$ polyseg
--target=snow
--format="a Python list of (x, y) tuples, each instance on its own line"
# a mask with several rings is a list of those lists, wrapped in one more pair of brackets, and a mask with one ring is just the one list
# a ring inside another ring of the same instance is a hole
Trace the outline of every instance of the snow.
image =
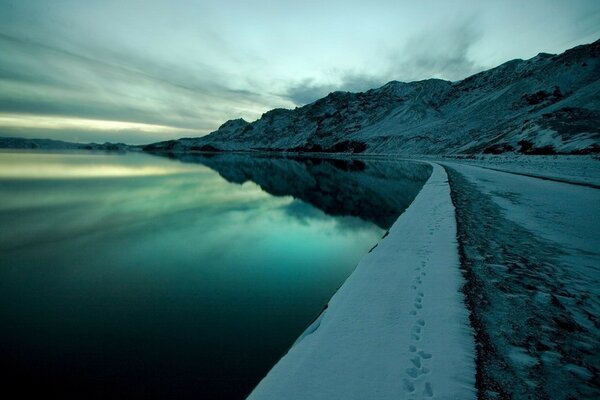
[(353, 273), (332, 298), (324, 311), (252, 392), (249, 399), (400, 399), (405, 398), (474, 399), (476, 395), (473, 335), (461, 291), (463, 280), (460, 272), (456, 238), (456, 222), (446, 172), (438, 165), (433, 165), (432, 175), (414, 201), (375, 248), (363, 258)]
[[(480, 155), (472, 158), (455, 158), (459, 163), (478, 166), (486, 168), (543, 178), (553, 180), (582, 185), (586, 185), (600, 188), (600, 159), (596, 156), (569, 156), (565, 155), (555, 156), (511, 155), (496, 156)], [(432, 160), (445, 161), (453, 158), (447, 158), (443, 159), (434, 157), (422, 157), (421, 158), (428, 158)]]
[(542, 398), (563, 399), (600, 397), (599, 377), (600, 331), (596, 320), (600, 310), (600, 192), (595, 186), (600, 180), (597, 160), (592, 157), (520, 157), (486, 157), (465, 160), (447, 159), (434, 163), (432, 175), (415, 200), (371, 253), (367, 254), (321, 314), (251, 394), (250, 399), (409, 398), (488, 399), (505, 398), (519, 399)]
[[(600, 191), (596, 188), (537, 178), (465, 164), (461, 162), (444, 162), (447, 167), (457, 214), (459, 240), (463, 265), (468, 281), (465, 292), (477, 334), (478, 356), (478, 385), (483, 399), (502, 398), (522, 399), (539, 398), (566, 399), (600, 397), (599, 378), (600, 331), (596, 319), (600, 311)], [(524, 173), (566, 177), (568, 160), (557, 161), (554, 165), (563, 165), (553, 172), (550, 166), (540, 167), (524, 161), (513, 160), (507, 168)], [(597, 181), (599, 176), (589, 175), (590, 180)]]
[(505, 211), (505, 217), (520, 225), (539, 236), (568, 247), (570, 251), (576, 250), (582, 254), (597, 254), (600, 247), (600, 213), (598, 209), (600, 202), (600, 191), (594, 188), (584, 187), (561, 182), (555, 182), (519, 175), (497, 171), (492, 171), (470, 166), (462, 166), (458, 167), (454, 164), (448, 164), (477, 182), (477, 186), (481, 192), (492, 196), (494, 202)]

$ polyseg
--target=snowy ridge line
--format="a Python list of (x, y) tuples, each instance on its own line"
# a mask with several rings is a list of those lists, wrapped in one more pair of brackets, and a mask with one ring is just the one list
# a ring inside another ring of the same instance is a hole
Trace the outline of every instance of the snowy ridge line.
[(257, 151), (373, 154), (388, 153), (408, 155), (513, 154), (535, 155), (548, 154), (596, 154), (600, 148), (600, 39), (593, 43), (573, 48), (559, 55), (540, 54), (528, 60), (511, 60), (499, 66), (455, 82), (433, 79), (411, 82), (392, 81), (379, 88), (360, 93), (334, 92), (309, 104), (293, 109), (272, 109), (253, 122), (240, 119), (226, 121), (214, 132), (199, 138), (184, 138), (151, 144), (142, 148), (148, 151)]
[(460, 270), (456, 229), (456, 219), (446, 172), (439, 164), (433, 164), (432, 174), (408, 209), (399, 217), (386, 236), (360, 262), (355, 270), (331, 299), (327, 307), (252, 392), (248, 399), (417, 399), (434, 397), (438, 399), (475, 399), (475, 357), (473, 333), (461, 289), (464, 282)]

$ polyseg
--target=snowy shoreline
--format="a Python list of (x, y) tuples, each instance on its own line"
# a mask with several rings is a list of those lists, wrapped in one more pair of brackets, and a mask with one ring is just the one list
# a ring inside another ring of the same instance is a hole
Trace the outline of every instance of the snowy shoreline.
[(322, 313), (254, 390), (249, 399), (408, 398), (484, 399), (505, 398), (592, 398), (599, 393), (597, 357), (600, 338), (596, 320), (600, 306), (600, 255), (599, 192), (596, 186), (600, 179), (600, 162), (592, 157), (518, 157), (512, 160), (501, 158), (483, 159), (429, 158), (434, 170), (418, 195), (374, 249), (365, 256)]
[(431, 397), (453, 399), (475, 398), (475, 356), (473, 335), (461, 288), (464, 283), (459, 267), (455, 212), (451, 201), (447, 175), (441, 166), (434, 164), (432, 174), (409, 208), (400, 216), (389, 232), (370, 253), (363, 258), (355, 270), (330, 301), (327, 308), (251, 393), (249, 399), (297, 399), (366, 398)]

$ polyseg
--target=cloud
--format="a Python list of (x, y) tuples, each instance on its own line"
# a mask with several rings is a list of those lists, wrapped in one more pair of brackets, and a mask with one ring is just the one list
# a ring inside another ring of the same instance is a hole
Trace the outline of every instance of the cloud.
[(323, 221), (328, 219), (328, 216), (321, 210), (314, 206), (297, 199), (293, 199), (292, 201), (288, 203), (281, 206), (282, 211), (288, 216), (296, 220), (303, 225), (307, 225), (314, 220), (318, 220)]
[(476, 18), (471, 18), (455, 26), (440, 30), (423, 32), (408, 39), (401, 49), (391, 54), (389, 59), (392, 63), (391, 72), (399, 80), (407, 81), (434, 78), (444, 79), (453, 81), (462, 79), (477, 72), (481, 71), (483, 67), (470, 58), (469, 50), (482, 38), (482, 34), (475, 22)]
[(469, 57), (469, 51), (482, 36), (472, 18), (461, 22), (456, 25), (442, 30), (422, 32), (409, 38), (406, 42), (397, 44), (396, 48), (389, 48), (381, 57), (380, 63), (385, 66), (379, 72), (373, 73), (350, 71), (343, 71), (332, 74), (335, 79), (331, 82), (323, 83), (313, 78), (306, 78), (289, 86), (282, 95), (299, 106), (310, 103), (334, 91), (341, 91), (360, 92), (379, 87), (392, 80), (396, 80), (408, 82), (416, 80), (435, 78), (450, 80), (459, 80), (484, 69)]
[[(77, 52), (77, 45), (68, 42), (58, 45), (19, 38), (0, 32), (0, 43), (5, 55), (0, 60), (0, 113), (35, 114), (159, 125), (174, 129), (165, 129), (162, 139), (175, 138), (180, 129), (195, 131), (191, 136), (199, 136), (213, 130), (232, 115), (253, 119), (274, 106), (292, 105), (275, 97), (224, 85), (219, 73), (206, 68), (194, 71), (168, 62), (157, 63), (137, 55), (125, 55), (113, 50), (93, 49), (87, 48)], [(90, 132), (95, 129), (90, 124)]]
[(346, 72), (338, 75), (339, 82), (322, 84), (317, 82), (314, 78), (307, 78), (295, 84), (287, 89), (282, 96), (289, 99), (295, 104), (299, 106), (307, 104), (325, 96), (331, 92), (340, 90), (342, 91), (359, 92), (364, 91), (381, 86), (385, 83), (385, 79), (381, 77), (375, 77), (364, 74), (356, 73), (350, 73)]

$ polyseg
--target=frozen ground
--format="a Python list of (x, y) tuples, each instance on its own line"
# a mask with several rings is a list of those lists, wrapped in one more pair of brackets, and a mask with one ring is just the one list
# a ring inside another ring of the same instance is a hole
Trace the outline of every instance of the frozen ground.
[(513, 155), (497, 156), (479, 155), (472, 158), (461, 158), (456, 160), (462, 164), (471, 165), (532, 176), (536, 177), (579, 184), (600, 188), (600, 156), (545, 156)]
[(460, 272), (456, 238), (456, 221), (445, 170), (436, 164), (431, 176), (413, 203), (391, 228), (389, 233), (360, 263), (354, 272), (333, 297), (324, 311), (250, 395), (249, 399), (419, 399), (424, 398), (451, 399), (475, 399), (474, 342), (461, 290), (463, 280)]
[[(600, 398), (600, 325), (600, 189), (541, 179), (456, 163), (447, 163), (453, 199), (456, 207), (461, 260), (467, 280), (465, 291), (477, 342), (477, 384), (480, 397), (486, 399), (585, 399)], [(552, 164), (514, 163), (499, 166), (514, 171), (543, 174), (546, 167), (554, 175), (576, 170), (578, 164), (569, 167), (566, 159), (562, 168), (551, 170)], [(597, 181), (599, 174), (586, 177), (588, 181)]]
[(443, 399), (600, 399), (600, 189), (600, 162), (592, 157), (497, 157), (490, 160), (486, 157), (473, 160), (451, 159), (439, 160), (449, 175), (437, 163), (430, 179), (413, 203), (374, 250), (364, 258), (321, 315), (251, 394), (250, 399), (363, 399), (418, 399), (432, 397)]

